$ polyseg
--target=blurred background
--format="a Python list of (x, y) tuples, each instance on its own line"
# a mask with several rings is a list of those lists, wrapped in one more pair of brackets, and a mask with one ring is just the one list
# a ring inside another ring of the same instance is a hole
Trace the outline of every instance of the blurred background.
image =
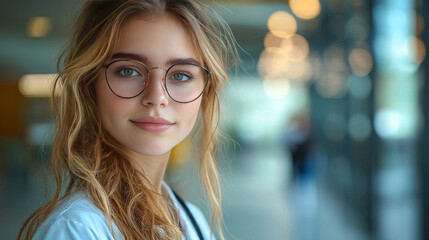
[[(227, 239), (260, 240), (325, 240), (418, 240), (429, 239), (429, 170), (428, 155), (429, 129), (425, 127), (429, 116), (429, 93), (426, 48), (429, 38), (425, 26), (429, 19), (429, 3), (421, 0), (223, 0), (214, 3), (215, 9), (230, 25), (239, 45), (243, 68), (232, 72), (230, 81), (222, 94), (224, 114), (221, 128), (233, 141), (225, 142), (220, 159), (220, 167), (223, 178), (223, 208)], [(32, 1), (26, 0), (2, 1), (0, 9), (0, 180), (0, 239), (14, 239), (21, 224), (45, 199), (44, 189), (47, 173), (43, 165), (48, 162), (53, 133), (51, 112), (46, 86), (56, 72), (56, 61), (70, 34), (72, 22), (83, 1), (49, 0)], [(192, 151), (194, 143), (192, 139), (188, 139), (174, 149), (166, 180), (186, 199), (200, 206), (208, 216), (201, 185), (198, 179), (196, 154)]]

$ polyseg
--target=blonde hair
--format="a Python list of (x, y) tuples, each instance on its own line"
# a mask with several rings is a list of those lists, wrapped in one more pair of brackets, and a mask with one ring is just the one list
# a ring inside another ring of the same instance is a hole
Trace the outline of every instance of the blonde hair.
[[(31, 239), (40, 225), (54, 209), (58, 202), (78, 190), (85, 190), (94, 204), (102, 210), (110, 222), (110, 228), (113, 234), (111, 220), (115, 223), (125, 239), (181, 239), (181, 231), (178, 224), (178, 213), (171, 209), (170, 200), (158, 193), (141, 172), (134, 169), (129, 161), (120, 161), (129, 157), (122, 149), (120, 144), (103, 129), (96, 106), (94, 84), (101, 67), (109, 59), (115, 48), (121, 26), (133, 16), (152, 13), (167, 14), (177, 17), (192, 34), (198, 50), (201, 54), (204, 64), (212, 73), (211, 83), (204, 93), (201, 105), (202, 124), (201, 137), (200, 174), (212, 209), (211, 230), (216, 224), (221, 239), (224, 239), (221, 223), (222, 214), (220, 201), (221, 197), (220, 181), (216, 164), (216, 155), (219, 144), (218, 122), (220, 109), (218, 95), (220, 89), (227, 79), (227, 68), (237, 55), (230, 29), (216, 14), (200, 1), (194, 0), (131, 0), (127, 1), (87, 1), (77, 21), (67, 53), (63, 53), (59, 61), (63, 60), (64, 68), (56, 79), (53, 90), (53, 106), (56, 114), (57, 132), (52, 151), (52, 163), (57, 187), (53, 198), (31, 215), (21, 227), (18, 238)], [(154, 225), (161, 226), (165, 235), (161, 236)], [(65, 181), (67, 185), (64, 195), (62, 185)], [(145, 180), (143, 184), (139, 181), (141, 174)], [(54, 95), (55, 91), (60, 93), (59, 97)]]

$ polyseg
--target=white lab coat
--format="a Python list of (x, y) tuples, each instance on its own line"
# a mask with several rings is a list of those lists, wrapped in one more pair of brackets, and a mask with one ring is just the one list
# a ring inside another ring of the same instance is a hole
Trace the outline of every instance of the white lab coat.
[[(110, 231), (108, 225), (108, 220), (100, 209), (90, 201), (84, 192), (80, 191), (61, 201), (55, 209), (42, 224), (36, 232), (33, 239), (40, 240), (46, 240), (71, 239), (76, 240), (80, 239), (85, 240), (120, 240), (124, 239), (115, 224), (113, 222), (114, 236)], [(197, 232), (188, 216), (180, 206), (170, 187), (164, 181), (162, 184), (162, 193), (170, 198), (180, 210), (180, 222), (185, 235), (182, 239), (193, 240), (199, 240)], [(193, 204), (186, 202), (186, 204), (196, 221), (205, 240), (215, 239), (205, 218), (201, 211)]]

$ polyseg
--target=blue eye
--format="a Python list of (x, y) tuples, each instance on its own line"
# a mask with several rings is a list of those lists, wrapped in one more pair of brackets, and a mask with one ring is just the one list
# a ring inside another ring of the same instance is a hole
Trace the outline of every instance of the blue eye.
[(173, 75), (172, 74), (172, 79), (176, 81), (185, 81), (189, 80), (190, 77), (182, 73), (177, 73)]
[(119, 73), (124, 76), (135, 76), (139, 75), (139, 73), (133, 69), (131, 68), (125, 68), (120, 70), (119, 69)]

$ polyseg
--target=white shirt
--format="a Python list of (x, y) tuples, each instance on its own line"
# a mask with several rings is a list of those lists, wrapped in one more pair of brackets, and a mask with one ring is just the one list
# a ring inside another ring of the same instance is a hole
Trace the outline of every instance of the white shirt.
[[(116, 226), (112, 221), (114, 236), (110, 231), (108, 225), (108, 220), (101, 210), (94, 204), (90, 201), (85, 192), (79, 191), (60, 202), (55, 209), (41, 225), (32, 239), (55, 240), (72, 239), (76, 240), (80, 239), (89, 240), (120, 240), (124, 239)], [(170, 187), (163, 181), (161, 192), (172, 200), (180, 212), (180, 223), (185, 235), (184, 238), (188, 240), (199, 240), (198, 234), (185, 210), (182, 209), (178, 201), (174, 195)], [(202, 212), (193, 204), (186, 202), (186, 205), (189, 209), (197, 223), (205, 240), (216, 240), (211, 233), (210, 228)]]

